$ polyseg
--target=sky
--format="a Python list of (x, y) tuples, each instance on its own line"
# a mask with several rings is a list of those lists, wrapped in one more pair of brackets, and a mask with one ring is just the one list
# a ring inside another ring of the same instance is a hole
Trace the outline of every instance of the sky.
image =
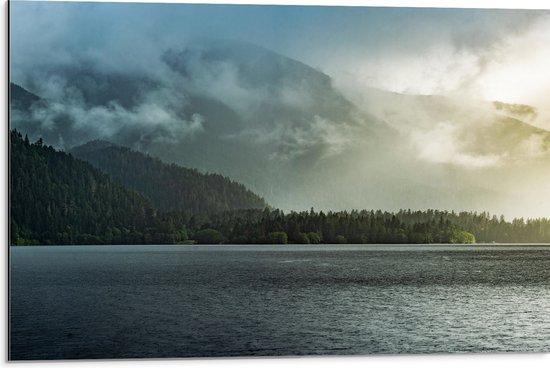
[(465, 9), (443, 9), (283, 6), (97, 3), (29, 2), (12, 2), (11, 13), (11, 48), (12, 76), (16, 79), (18, 71), (43, 59), (69, 61), (75, 54), (100, 55), (109, 54), (115, 65), (121, 60), (137, 67), (160, 47), (175, 45), (195, 36), (241, 40), (257, 44), (304, 62), (325, 72), (343, 85), (352, 81), (361, 85), (378, 87), (402, 93), (431, 94), (464, 94), (490, 100), (543, 105), (550, 88), (550, 70), (547, 66), (550, 50), (547, 46), (550, 38), (550, 13), (538, 11)]

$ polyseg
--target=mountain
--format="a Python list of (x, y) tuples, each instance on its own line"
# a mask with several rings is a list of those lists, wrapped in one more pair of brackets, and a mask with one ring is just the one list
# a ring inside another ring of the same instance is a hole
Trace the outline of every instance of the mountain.
[(113, 70), (92, 62), (77, 61), (69, 66), (47, 64), (28, 73), (21, 81), (24, 87), (48, 98), (49, 107), (22, 112), (11, 121), (12, 126), (28, 133), (32, 140), (42, 136), (49, 144), (66, 149), (96, 139), (109, 141), (160, 158), (164, 161), (208, 172), (216, 172), (242, 183), (272, 204), (287, 209), (334, 204), (321, 202), (326, 199), (325, 188), (312, 186), (322, 185), (327, 179), (317, 177), (320, 172), (329, 173), (333, 166), (341, 166), (333, 160), (343, 153), (358, 131), (368, 155), (374, 157), (381, 136), (390, 134), (385, 126), (362, 114), (333, 86), (330, 76), (295, 60), (254, 45), (227, 41), (208, 41), (191, 43), (168, 49), (159, 55), (154, 68), (143, 69)]
[(423, 209), (430, 208), (501, 213), (511, 216), (545, 216), (550, 205), (550, 189), (545, 185), (550, 179), (550, 133), (543, 128), (534, 107), (471, 99), (463, 96), (426, 96), (394, 93), (363, 86), (339, 85), (328, 75), (299, 61), (255, 45), (232, 41), (197, 40), (168, 48), (146, 60), (147, 67), (116, 68), (81, 56), (68, 65), (45, 64), (27, 72), (20, 82), (25, 88), (49, 102), (14, 112), (10, 124), (36, 139), (42, 136), (47, 143), (66, 149), (93, 140), (105, 140), (182, 166), (220, 174), (241, 183), (275, 207), (285, 210), (302, 210), (314, 207), (319, 210), (336, 210), (374, 208), (396, 211), (402, 208)]
[(157, 208), (162, 211), (182, 210), (191, 213), (200, 213), (209, 214), (238, 209), (262, 209), (268, 206), (265, 201), (247, 189), (243, 185), (216, 174), (204, 174), (192, 169), (187, 169), (174, 164), (166, 164), (157, 158), (103, 141), (95, 140), (69, 150), (71, 154), (78, 158), (89, 162), (94, 166), (107, 174), (117, 182), (136, 191), (149, 200)]
[(10, 99), (11, 103), (10, 108), (16, 110), (26, 110), (30, 109), (33, 104), (41, 100), (39, 97), (20, 86), (14, 83), (10, 83)]
[(90, 165), (71, 156), (43, 144), (42, 139), (32, 144), (17, 131), (12, 131), (10, 135), (11, 161), (10, 169), (11, 209), (11, 239), (14, 244), (67, 244), (138, 243), (143, 242), (143, 232), (148, 228), (156, 225), (155, 220), (156, 212), (148, 202), (136, 193), (114, 183), (104, 174)]

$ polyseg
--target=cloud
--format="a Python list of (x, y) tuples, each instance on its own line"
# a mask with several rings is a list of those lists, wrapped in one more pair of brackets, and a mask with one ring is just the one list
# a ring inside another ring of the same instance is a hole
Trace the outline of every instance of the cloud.
[(265, 127), (255, 127), (246, 129), (233, 134), (226, 135), (224, 139), (246, 142), (251, 142), (259, 147), (269, 148), (273, 151), (269, 156), (271, 160), (280, 161), (291, 161), (314, 153), (316, 161), (337, 156), (357, 143), (354, 138), (354, 132), (358, 129), (346, 124), (338, 124), (315, 114), (311, 121), (297, 123), (297, 122), (279, 120), (276, 124)]
[(480, 75), (475, 86), (483, 92), (486, 98), (505, 102), (530, 104), (543, 109), (547, 108), (548, 102), (545, 96), (550, 92), (550, 71), (547, 66), (550, 58), (550, 53), (547, 46), (550, 41), (550, 15), (539, 17), (525, 33), (513, 35), (506, 39), (501, 58), (490, 61), (484, 74)]
[(431, 130), (411, 133), (411, 140), (417, 151), (419, 159), (427, 162), (441, 164), (452, 164), (475, 169), (498, 166), (502, 166), (506, 153), (502, 156), (498, 154), (476, 154), (465, 152), (460, 146), (459, 131), (459, 127), (449, 122), (439, 122)]
[(137, 103), (130, 107), (124, 107), (115, 100), (99, 105), (88, 105), (84, 99), (81, 91), (70, 86), (59, 76), (41, 81), (41, 91), (48, 92), (48, 96), (57, 97), (34, 105), (29, 112), (17, 112), (11, 119), (14, 126), (31, 122), (33, 132), (51, 137), (49, 143), (62, 148), (69, 148), (74, 145), (81, 144), (92, 139), (101, 139), (112, 140), (136, 148), (144, 148), (153, 143), (174, 143), (179, 142), (183, 139), (188, 139), (203, 131), (204, 118), (199, 114), (195, 113), (185, 114), (182, 109), (186, 102), (186, 96), (171, 89), (164, 88), (151, 90)]
[(445, 10), (432, 10), (422, 9), (411, 13), (409, 18), (403, 18), (401, 24), (384, 39), (388, 44), (372, 47), (359, 45), (353, 58), (346, 59), (337, 54), (329, 58), (330, 67), (328, 71), (335, 76), (339, 86), (344, 89), (350, 85), (360, 83), (365, 87), (376, 87), (400, 93), (423, 94), (460, 94), (481, 99), (540, 105), (540, 91), (547, 86), (546, 80), (549, 75), (548, 68), (544, 69), (549, 57), (546, 46), (550, 40), (550, 15), (548, 11), (466, 10), (449, 9)]
[(352, 129), (347, 125), (338, 124), (318, 116), (314, 116), (313, 122), (297, 126), (291, 124), (286, 126), (282, 129), (278, 129), (279, 135), (275, 138), (278, 143), (278, 150), (272, 154), (272, 158), (287, 160), (299, 157), (312, 151), (316, 151), (319, 159), (331, 157), (339, 155), (348, 147), (352, 144)]
[(221, 102), (232, 108), (244, 117), (249, 117), (257, 112), (254, 106), (258, 106), (264, 101), (269, 99), (270, 95), (266, 88), (258, 87), (252, 88), (245, 85), (240, 77), (237, 65), (232, 60), (220, 57), (216, 60), (207, 60), (205, 54), (208, 50), (208, 42), (199, 49), (193, 46), (183, 46), (179, 49), (170, 49), (162, 53), (162, 59), (170, 68), (180, 82), (176, 88), (184, 88), (195, 95), (206, 96)]
[[(352, 8), (302, 7), (220, 6), (170, 4), (87, 4), (23, 2), (12, 5), (12, 75), (16, 81), (28, 71), (45, 63), (70, 65), (85, 60), (91, 61), (105, 70), (117, 72), (144, 71), (166, 77), (166, 65), (158, 56), (168, 49), (183, 50), (192, 37), (229, 38), (261, 44), (326, 71), (345, 88), (349, 80), (398, 92), (427, 94), (460, 93), (509, 102), (533, 104), (533, 100), (539, 97), (548, 75), (544, 69), (547, 52), (548, 11), (462, 9)], [(240, 94), (248, 92), (237, 85), (229, 69), (220, 74), (223, 78), (214, 84), (216, 76), (205, 74), (204, 86), (217, 86), (216, 92), (234, 106), (238, 106)], [(528, 55), (530, 61), (513, 70), (506, 65), (518, 65), (522, 55)], [(255, 88), (258, 98), (266, 97), (266, 92)], [(285, 27), (273, 28), (277, 21)], [(520, 81), (523, 88), (514, 88)], [(221, 62), (219, 68), (229, 68)]]

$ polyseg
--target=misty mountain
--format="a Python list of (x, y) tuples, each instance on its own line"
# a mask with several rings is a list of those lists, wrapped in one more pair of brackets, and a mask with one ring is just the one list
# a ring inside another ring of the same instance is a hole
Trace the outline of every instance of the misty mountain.
[(331, 77), (298, 61), (257, 46), (231, 41), (199, 40), (168, 48), (147, 63), (145, 68), (115, 68), (110, 63), (87, 60), (83, 55), (67, 65), (46, 65), (27, 72), (20, 83), (34, 93), (47, 99), (48, 104), (23, 109), (12, 115), (11, 124), (35, 139), (42, 135), (48, 143), (64, 149), (96, 139), (105, 140), (158, 157), (164, 161), (209, 172), (216, 172), (242, 183), (276, 207), (284, 209), (323, 209), (380, 208), (393, 211), (402, 208), (424, 209), (429, 208), (488, 211), (517, 216), (544, 216), (550, 204), (550, 190), (543, 184), (550, 180), (550, 141), (548, 131), (536, 127), (536, 110), (532, 107), (471, 99), (460, 96), (428, 96), (400, 94), (361, 86), (336, 86)]
[[(312, 180), (310, 173), (312, 169), (326, 171), (321, 167), (345, 150), (356, 131), (361, 131), (364, 145), (374, 145), (388, 130), (364, 114), (358, 114), (358, 110), (333, 87), (330, 77), (302, 63), (253, 45), (222, 41), (210, 41), (201, 43), (191, 43), (179, 49), (172, 48), (159, 55), (157, 68), (137, 71), (112, 70), (102, 65), (79, 61), (69, 65), (45, 65), (28, 73), (22, 83), (38, 95), (47, 97), (48, 107), (23, 111), (12, 119), (12, 125), (26, 132), (34, 139), (43, 136), (46, 141), (58, 147), (67, 148), (95, 139), (105, 139), (185, 166), (222, 174), (244, 183), (270, 201), (284, 196), (283, 207), (290, 208), (303, 193), (294, 195), (290, 188), (307, 187)], [(308, 208), (317, 202), (308, 196), (296, 206)], [(323, 195), (324, 189), (311, 191), (316, 196)]]
[(134, 190), (149, 200), (158, 209), (162, 211), (169, 211), (180, 210), (190, 213), (212, 214), (235, 209), (262, 209), (268, 206), (265, 201), (245, 188), (242, 184), (236, 183), (220, 175), (214, 174), (203, 174), (195, 170), (187, 169), (173, 164), (169, 165), (156, 158), (108, 142), (96, 140), (74, 148), (69, 151), (73, 156), (89, 162), (94, 166), (107, 174), (115, 181)]

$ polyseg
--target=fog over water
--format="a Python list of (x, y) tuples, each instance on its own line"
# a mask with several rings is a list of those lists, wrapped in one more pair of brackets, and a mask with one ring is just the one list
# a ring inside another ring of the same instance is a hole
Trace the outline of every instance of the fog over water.
[(218, 172), (240, 181), (265, 198), (273, 206), (286, 210), (367, 208), (393, 210), (402, 208), (488, 211), (498, 215), (532, 217), (547, 216), (550, 205), (550, 107), (546, 97), (550, 92), (550, 51), (550, 12), (544, 11), (276, 6), (14, 2), (11, 6), (10, 80), (44, 99), (28, 109), (12, 109), (11, 124), (34, 139), (43, 136), (46, 143), (65, 150), (93, 139), (104, 139), (155, 155), (162, 159), (205, 171)]

